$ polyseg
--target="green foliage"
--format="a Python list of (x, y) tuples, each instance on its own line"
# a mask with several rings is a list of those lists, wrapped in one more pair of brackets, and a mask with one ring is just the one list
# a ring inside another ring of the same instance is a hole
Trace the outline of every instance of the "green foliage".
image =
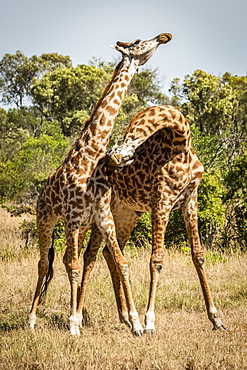
[(127, 126), (132, 118), (137, 114), (140, 107), (140, 103), (136, 94), (131, 94), (133, 95), (127, 95), (124, 99), (120, 108), (118, 116), (114, 125), (109, 143), (109, 147), (110, 147), (117, 143), (122, 143), (126, 126)]
[(17, 196), (32, 201), (32, 197), (37, 195), (38, 192), (43, 181), (51, 171), (60, 165), (62, 159), (69, 148), (69, 144), (67, 140), (58, 134), (55, 138), (46, 134), (42, 134), (39, 138), (29, 137), (18, 152), (13, 160), (7, 160), (0, 163), (0, 198), (2, 202), (8, 199), (12, 199)]
[(213, 241), (223, 249), (231, 247), (246, 249), (247, 232), (246, 213), (246, 152), (247, 132), (246, 128), (247, 108), (247, 76), (240, 77), (225, 73), (222, 77), (211, 75), (198, 69), (190, 76), (186, 76), (182, 84), (179, 79), (174, 79), (170, 91), (173, 95), (172, 101), (176, 102), (192, 124), (191, 128), (194, 148), (206, 170), (206, 174), (199, 188), (199, 217), (203, 238), (210, 248)]
[(245, 149), (242, 155), (234, 159), (232, 167), (230, 171), (229, 172), (227, 179), (229, 189), (227, 194), (226, 199), (242, 199), (244, 205), (247, 207), (247, 174), (246, 170), (247, 166), (247, 150)]
[(221, 254), (216, 251), (207, 251), (209, 252), (205, 253), (205, 261), (210, 264), (215, 265), (221, 263), (226, 263), (227, 261), (227, 259)]
[(58, 222), (54, 230), (54, 246), (56, 251), (64, 251), (65, 249), (66, 242), (65, 233), (64, 225), (61, 221), (59, 222)]
[(165, 237), (165, 243), (168, 248), (172, 247), (181, 248), (186, 248), (186, 247), (188, 243), (188, 239), (182, 214), (181, 209), (173, 211), (170, 214), (169, 220)]
[(225, 226), (224, 232), (222, 236), (222, 244), (232, 249), (236, 249), (239, 245), (245, 251), (247, 247), (247, 176), (246, 172), (247, 164), (247, 152), (245, 148), (242, 156), (235, 158), (231, 170), (226, 178), (226, 182), (228, 189), (228, 191), (224, 199), (227, 207), (226, 221)]
[(137, 247), (145, 247), (151, 243), (152, 241), (152, 228), (151, 217), (150, 213), (144, 213), (146, 214), (142, 215), (134, 229), (132, 233), (130, 238), (130, 242), (134, 244)]
[[(111, 77), (116, 63), (110, 63), (94, 58), (89, 65), (72, 66), (71, 58), (54, 53), (28, 57), (18, 50), (15, 55), (5, 54), (0, 62), (0, 88), (1, 102), (16, 105), (7, 111), (0, 109), (0, 202), (14, 200), (26, 205), (34, 202), (42, 183), (49, 173), (60, 165), (71, 144), (82, 129), (85, 121), (89, 116)], [(194, 150), (205, 167), (205, 174), (199, 188), (199, 224), (202, 240), (207, 247), (218, 246), (222, 249), (240, 247), (246, 250), (247, 230), (247, 180), (246, 176), (247, 154), (246, 150), (247, 136), (246, 124), (247, 118), (247, 76), (232, 76), (230, 72), (218, 77), (198, 69), (191, 75), (187, 75), (182, 82), (176, 78), (172, 81), (169, 98), (163, 93), (157, 70), (146, 68), (135, 74), (119, 112), (110, 141), (110, 146), (122, 141), (125, 128), (136, 114), (150, 105), (163, 104), (177, 105), (190, 122)], [(166, 246), (175, 245), (185, 247), (188, 241), (182, 216), (180, 210), (171, 213), (166, 235)], [(141, 218), (130, 239), (137, 245), (144, 245), (151, 242), (151, 226), (150, 215), (146, 214)]]
[(226, 81), (219, 77), (207, 73), (201, 70), (197, 70), (192, 75), (188, 75), (185, 77), (182, 86), (177, 78), (172, 83), (171, 91), (178, 98), (180, 97), (186, 99), (189, 103), (183, 103), (182, 108), (186, 116), (190, 118), (191, 123), (195, 122), (201, 132), (213, 134), (220, 134), (227, 129), (229, 117), (232, 115), (236, 108), (237, 102), (236, 97), (232, 88)]
[[(217, 239), (218, 234), (224, 225), (226, 208), (223, 203), (223, 197), (226, 191), (221, 179), (219, 171), (212, 170), (204, 174), (203, 178), (199, 186), (198, 197), (198, 220), (200, 233), (202, 241), (209, 249), (218, 242)], [(188, 238), (181, 210), (177, 210), (172, 212), (171, 212), (166, 234), (166, 243), (167, 247), (175, 246), (182, 249), (188, 242)]]
[(61, 125), (62, 131), (65, 136), (70, 136), (81, 131), (84, 122), (88, 117), (91, 111), (101, 95), (104, 88), (110, 78), (104, 70), (96, 68), (92, 66), (81, 65), (75, 68), (60, 68), (45, 74), (40, 81), (36, 81), (32, 87), (32, 96), (35, 103), (46, 118), (59, 121)]
[(212, 135), (205, 133), (201, 133), (198, 127), (194, 124), (190, 125), (193, 147), (196, 153), (203, 165), (206, 171), (214, 168), (221, 169), (224, 171), (227, 165), (227, 157), (225, 151), (226, 147), (224, 145), (221, 141), (221, 138), (219, 134)]
[[(200, 234), (202, 242), (209, 248), (216, 246), (220, 243), (220, 233), (223, 228), (225, 220), (226, 209), (223, 203), (223, 197), (226, 193), (226, 189), (222, 182), (219, 171), (215, 170), (210, 171), (205, 173), (199, 186), (198, 195), (198, 221)], [(181, 248), (188, 244), (188, 238), (181, 210), (178, 210), (171, 212), (166, 234), (166, 245), (169, 247), (175, 247)]]
[(17, 51), (15, 55), (5, 54), (0, 62), (0, 88), (2, 95), (2, 102), (8, 104), (14, 103), (17, 108), (22, 108), (26, 99), (30, 99), (31, 96), (30, 89), (34, 78), (38, 78), (42, 73), (64, 66), (69, 67), (73, 64), (68, 56), (61, 56), (56, 53), (46, 54), (42, 54), (39, 58), (35, 55), (29, 58), (24, 55), (21, 51)]
[(25, 241), (25, 248), (27, 249), (32, 245), (34, 245), (37, 241), (37, 231), (36, 224), (35, 220), (33, 220), (29, 221), (25, 219), (20, 223), (19, 228), (20, 232), (21, 230), (21, 236)]
[(170, 102), (169, 98), (164, 94), (162, 93), (161, 88), (161, 83), (159, 79), (157, 69), (153, 69), (145, 68), (144, 70), (134, 75), (132, 82), (129, 88), (128, 95), (136, 94), (140, 103), (145, 107), (149, 104), (157, 105), (162, 104), (169, 104)]
[(216, 170), (212, 170), (212, 171), (205, 173), (199, 187), (198, 198), (198, 212), (200, 229), (202, 233), (206, 232), (210, 224), (213, 222), (215, 227), (219, 227), (223, 225), (224, 222), (225, 208), (223, 204), (223, 197), (226, 191), (224, 186), (220, 177), (220, 172)]

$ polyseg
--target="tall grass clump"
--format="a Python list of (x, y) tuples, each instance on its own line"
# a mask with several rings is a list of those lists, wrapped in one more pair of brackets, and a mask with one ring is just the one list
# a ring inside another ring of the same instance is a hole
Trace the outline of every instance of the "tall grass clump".
[[(205, 262), (213, 297), (221, 318), (227, 327), (227, 331), (212, 331), (211, 323), (207, 319), (206, 311), (197, 275), (192, 262), (189, 248), (185, 247), (181, 250), (171, 248), (165, 251), (164, 267), (159, 280), (156, 303), (156, 332), (154, 336), (133, 337), (128, 328), (119, 322), (110, 276), (104, 258), (99, 254), (88, 288), (86, 299), (86, 305), (91, 318), (92, 325), (83, 327), (80, 337), (72, 337), (69, 333), (67, 325), (69, 314), (70, 291), (67, 274), (62, 262), (63, 250), (58, 246), (54, 263), (54, 277), (50, 285), (45, 302), (39, 307), (36, 331), (30, 331), (26, 326), (26, 319), (32, 300), (36, 284), (39, 253), (36, 245), (24, 248), (19, 225), (23, 218), (14, 218), (1, 209), (0, 234), (0, 369), (43, 369), (59, 370), (90, 369), (104, 370), (127, 369), (172, 369), (209, 369), (214, 370), (247, 369), (247, 349), (246, 345), (247, 325), (246, 307), (247, 301), (247, 275), (246, 268), (247, 256), (243, 253), (226, 254), (218, 252), (207, 252)], [(131, 275), (131, 282), (135, 303), (141, 319), (143, 321), (148, 298), (150, 245), (145, 248), (135, 248), (129, 244), (126, 249), (125, 254), (129, 262)]]

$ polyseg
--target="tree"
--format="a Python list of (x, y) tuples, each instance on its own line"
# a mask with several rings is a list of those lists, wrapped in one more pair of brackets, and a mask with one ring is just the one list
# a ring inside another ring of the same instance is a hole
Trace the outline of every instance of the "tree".
[(25, 138), (26, 140), (20, 144), (17, 138), (16, 141), (19, 148), (12, 157), (0, 156), (0, 201), (13, 200), (18, 198), (18, 202), (23, 201), (21, 202), (33, 204), (34, 203), (40, 189), (42, 183), (49, 173), (59, 166), (70, 146), (69, 142), (65, 139), (60, 130), (60, 126), (58, 122), (45, 122), (41, 135), (37, 138), (30, 136)]
[[(217, 243), (224, 249), (234, 244), (242, 246), (246, 244), (246, 227), (247, 206), (243, 194), (246, 187), (245, 180), (245, 148), (247, 140), (247, 77), (232, 76), (229, 72), (220, 77), (215, 76), (199, 70), (190, 75), (186, 76), (182, 84), (179, 79), (174, 79), (171, 88), (173, 100), (177, 102), (185, 115), (189, 118), (195, 150), (204, 165), (206, 171), (202, 183), (199, 188), (199, 200), (200, 208), (199, 216), (202, 235), (207, 236), (208, 241), (218, 236)], [(222, 215), (225, 223), (219, 223)]]
[(59, 68), (51, 72), (46, 73), (40, 80), (34, 83), (31, 90), (33, 99), (36, 105), (47, 119), (59, 121), (63, 132), (65, 136), (70, 136), (82, 129), (83, 123), (87, 118), (101, 95), (103, 89), (109, 80), (110, 76), (103, 70), (92, 66), (81, 65), (74, 68)]
[(5, 104), (15, 104), (17, 108), (22, 108), (31, 96), (30, 89), (33, 82), (34, 78), (40, 78), (43, 73), (50, 71), (62, 66), (71, 67), (72, 63), (68, 56), (61, 56), (56, 53), (46, 54), (42, 54), (39, 58), (35, 55), (29, 58), (24, 55), (21, 51), (16, 51), (16, 54), (12, 55), (7, 53), (3, 57), (0, 62), (0, 90), (2, 97), (1, 101)]
[(174, 79), (170, 90), (181, 109), (191, 123), (194, 123), (199, 129), (201, 134), (206, 135), (217, 136), (218, 142), (215, 148), (218, 152), (224, 151), (228, 166), (230, 168), (232, 161), (236, 155), (241, 155), (243, 148), (243, 144), (247, 137), (247, 129), (246, 125), (247, 117), (247, 77), (232, 76), (227, 72), (221, 77), (214, 76), (198, 69), (191, 76), (187, 75), (181, 85), (179, 79)]
[(226, 177), (227, 193), (224, 198), (225, 203), (227, 207), (226, 221), (225, 228), (223, 236), (223, 243), (234, 250), (237, 246), (241, 246), (242, 249), (246, 250), (247, 246), (247, 175), (246, 171), (247, 165), (247, 150), (245, 149), (242, 155), (234, 159), (231, 169)]

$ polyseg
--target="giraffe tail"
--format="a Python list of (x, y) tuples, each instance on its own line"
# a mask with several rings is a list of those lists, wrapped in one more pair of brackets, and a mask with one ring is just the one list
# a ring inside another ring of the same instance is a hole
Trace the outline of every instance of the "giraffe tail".
[(48, 258), (49, 264), (48, 271), (45, 277), (45, 280), (41, 288), (40, 299), (39, 297), (39, 302), (40, 304), (45, 297), (49, 284), (53, 277), (54, 272), (53, 268), (53, 264), (55, 253), (54, 244), (55, 234), (53, 230), (52, 239), (52, 244), (48, 252)]

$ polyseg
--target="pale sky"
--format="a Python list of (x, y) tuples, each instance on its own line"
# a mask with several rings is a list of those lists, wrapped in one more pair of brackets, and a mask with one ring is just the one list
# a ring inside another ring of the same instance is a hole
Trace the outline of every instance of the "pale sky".
[(216, 75), (222, 75), (227, 71), (232, 74), (242, 76), (247, 74), (247, 0), (141, 0), (45, 0), (0, 0), (0, 32), (1, 36), (0, 51), (0, 59), (6, 53), (14, 54), (19, 49), (27, 56), (53, 52), (70, 56), (74, 66), (81, 64), (87, 64), (93, 56), (101, 58), (105, 61), (118, 61), (119, 54), (108, 46), (118, 41), (132, 41), (136, 39), (148, 39), (164, 32), (170, 32), (173, 36), (172, 42), (160, 46), (147, 65), (153, 68), (158, 68), (165, 92), (169, 89), (170, 81), (175, 77), (183, 78), (186, 74), (192, 74), (197, 68)]

